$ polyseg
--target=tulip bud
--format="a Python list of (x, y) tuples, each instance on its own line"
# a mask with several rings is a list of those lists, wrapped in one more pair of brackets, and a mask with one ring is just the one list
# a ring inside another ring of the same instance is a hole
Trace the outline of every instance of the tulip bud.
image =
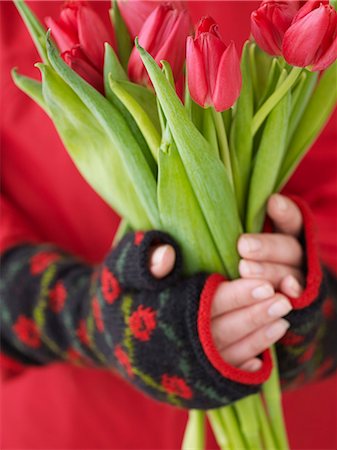
[(65, 3), (58, 20), (48, 17), (45, 20), (47, 25), (51, 30), (54, 38), (60, 50), (65, 61), (80, 75), (95, 87), (104, 85), (102, 80), (98, 81), (98, 76), (102, 79), (104, 56), (104, 43), (113, 41), (112, 36), (106, 28), (97, 13), (84, 2), (80, 1), (71, 1)]
[(188, 82), (189, 89), (191, 96), (195, 102), (204, 107), (213, 106), (218, 111), (222, 111), (231, 107), (237, 99), (240, 93), (242, 79), (241, 75), (239, 58), (233, 42), (227, 47), (222, 40), (218, 30), (218, 26), (211, 17), (205, 17), (200, 22), (197, 28), (195, 38), (189, 37), (187, 40), (187, 47), (186, 58)]
[[(139, 34), (139, 43), (144, 49), (148, 51), (158, 64), (164, 59), (170, 63), (175, 79), (177, 79), (181, 73), (185, 57), (185, 40), (190, 31), (191, 23), (189, 15), (186, 10), (179, 11), (169, 4), (161, 4), (152, 12), (143, 25)], [(134, 48), (131, 54), (128, 67), (128, 73), (131, 80), (141, 84), (148, 84), (149, 80), (148, 76), (137, 49)]]
[(328, 1), (308, 1), (298, 12), (294, 18), (292, 24), (285, 34), (283, 42), (283, 55), (287, 62), (292, 65), (302, 67), (311, 66), (312, 71), (317, 71), (324, 70), (337, 59), (337, 11), (330, 5)]
[(271, 55), (282, 55), (282, 44), (284, 35), (291, 24), (294, 17), (298, 11), (300, 5), (300, 1), (279, 1), (267, 0), (262, 2), (261, 6), (251, 14), (251, 32), (257, 44), (266, 52)]
[[(139, 33), (144, 23), (153, 10), (163, 2), (160, 1), (150, 0), (118, 0), (118, 7), (130, 33), (132, 39), (134, 40)], [(176, 0), (174, 3), (174, 8), (178, 10), (184, 9), (184, 2)]]

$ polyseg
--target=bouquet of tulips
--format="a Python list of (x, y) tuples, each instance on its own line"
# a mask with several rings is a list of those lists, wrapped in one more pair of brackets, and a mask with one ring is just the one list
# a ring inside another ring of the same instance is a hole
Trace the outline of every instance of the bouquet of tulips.
[[(185, 275), (201, 271), (218, 272), (231, 279), (238, 277), (237, 239), (242, 232), (260, 232), (264, 224), (266, 203), (269, 196), (283, 187), (324, 126), (336, 103), (337, 14), (332, 1), (264, 1), (251, 17), (252, 38), (245, 43), (240, 61), (233, 41), (227, 46), (222, 40), (216, 23), (209, 17), (203, 18), (194, 31), (183, 2), (114, 2), (110, 11), (113, 29), (107, 30), (94, 10), (83, 2), (67, 2), (58, 20), (46, 19), (50, 34), (23, 1), (16, 0), (16, 6), (31, 34), (43, 62), (36, 64), (42, 75), (42, 83), (13, 72), (14, 82), (44, 109), (54, 123), (65, 146), (81, 174), (93, 188), (123, 219), (116, 240), (128, 229), (160, 229), (170, 233), (182, 248)], [(207, 415), (220, 448), (235, 450), (245, 448), (288, 449), (281, 408), (277, 366), (274, 357), (274, 368), (261, 393), (246, 398), (226, 407), (209, 411), (191, 410), (183, 443), (183, 449), (204, 449), (204, 428)], [(264, 365), (271, 356), (269, 351), (262, 356)], [(258, 383), (259, 371), (255, 374)]]

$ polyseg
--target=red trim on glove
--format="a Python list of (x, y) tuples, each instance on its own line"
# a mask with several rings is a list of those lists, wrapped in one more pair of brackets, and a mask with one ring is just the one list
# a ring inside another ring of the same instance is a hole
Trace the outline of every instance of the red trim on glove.
[(218, 351), (213, 340), (210, 327), (211, 321), (211, 308), (214, 295), (219, 284), (225, 280), (220, 274), (212, 274), (207, 280), (201, 294), (198, 316), (198, 334), (204, 351), (211, 364), (225, 377), (233, 381), (246, 384), (260, 384), (266, 381), (270, 375), (272, 367), (272, 361), (270, 351), (266, 350), (262, 355), (263, 366), (258, 371), (254, 372), (245, 371), (235, 367), (225, 362)]
[(310, 305), (314, 300), (318, 298), (321, 284), (322, 282), (322, 273), (316, 240), (315, 223), (313, 215), (307, 203), (297, 196), (288, 196), (299, 208), (302, 214), (303, 220), (305, 243), (306, 248), (305, 249), (307, 258), (306, 265), (307, 263), (306, 286), (300, 297), (296, 298), (289, 298), (294, 309), (301, 309)]

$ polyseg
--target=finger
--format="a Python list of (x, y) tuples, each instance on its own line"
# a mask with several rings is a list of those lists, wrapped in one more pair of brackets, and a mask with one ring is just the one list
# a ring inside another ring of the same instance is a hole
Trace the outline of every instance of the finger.
[(283, 337), (290, 325), (285, 319), (279, 319), (270, 324), (266, 325), (240, 341), (228, 347), (220, 352), (223, 359), (230, 364), (238, 367), (248, 360), (256, 357), (276, 342)]
[(272, 220), (274, 224), (276, 231), (294, 236), (298, 236), (301, 232), (303, 225), (303, 220), (301, 212), (297, 205), (293, 201), (282, 195), (278, 194), (273, 194), (269, 199), (267, 206), (267, 212), (269, 216)]
[(295, 278), (291, 275), (287, 275), (286, 277), (281, 280), (279, 290), (284, 294), (291, 297), (296, 298), (300, 297), (303, 291), (303, 288), (297, 280), (296, 278)]
[(211, 325), (211, 329), (214, 341), (218, 349), (221, 350), (249, 335), (262, 327), (288, 314), (292, 309), (291, 304), (287, 298), (280, 294), (276, 294), (273, 298), (252, 305), (244, 308), (227, 313), (212, 320)]
[(240, 366), (238, 367), (242, 370), (248, 371), (250, 372), (254, 372), (258, 370), (262, 367), (262, 363), (261, 359), (257, 358), (254, 358), (247, 361)]
[(273, 263), (269, 263), (259, 262), (242, 259), (239, 264), (239, 272), (242, 278), (249, 279), (253, 278), (266, 280), (271, 283), (276, 290), (279, 289), (281, 282), (286, 276), (290, 275), (294, 277), (303, 287), (304, 284), (303, 275), (301, 270), (286, 265)]
[(292, 236), (280, 234), (269, 234), (245, 234), (241, 236), (238, 242), (238, 250), (240, 255), (244, 258), (257, 261), (273, 262), (296, 267), (301, 267), (303, 259), (303, 251), (302, 247), (296, 238)]
[(247, 280), (241, 279), (221, 283), (215, 293), (212, 304), (211, 313), (211, 318), (214, 318), (227, 312), (254, 304), (254, 302), (271, 298), (275, 293), (274, 289), (270, 283), (261, 280), (251, 279)]
[(162, 278), (169, 274), (172, 270), (174, 266), (176, 257), (174, 248), (170, 245), (159, 245), (161, 246), (154, 247), (150, 250), (149, 259), (149, 269), (152, 275), (156, 278)]

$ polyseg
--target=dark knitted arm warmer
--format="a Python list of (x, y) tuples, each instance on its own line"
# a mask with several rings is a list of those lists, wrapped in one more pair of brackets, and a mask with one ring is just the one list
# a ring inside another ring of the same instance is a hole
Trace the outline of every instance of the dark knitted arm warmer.
[(305, 202), (296, 197), (292, 197), (301, 210), (304, 221), (304, 230), (301, 238), (303, 247), (306, 253), (304, 272), (306, 273), (306, 287), (300, 298), (290, 299), (294, 308), (286, 318), (291, 325), (286, 334), (276, 345), (280, 375), (283, 388), (294, 388), (314, 380), (327, 376), (335, 371), (337, 367), (337, 353), (336, 349), (337, 333), (337, 277), (325, 267), (321, 267), (315, 237), (314, 217)]
[[(18, 246), (5, 253), (2, 260), (1, 299), (1, 323), (2, 352), (25, 364), (45, 364), (60, 360), (66, 360), (80, 364), (101, 366), (115, 369), (132, 384), (159, 400), (189, 408), (211, 408), (227, 404), (247, 395), (257, 392), (261, 383), (268, 378), (270, 371), (269, 352), (265, 352), (263, 369), (253, 375), (235, 368), (223, 362), (219, 369), (210, 352), (211, 363), (199, 339), (200, 333), (206, 346), (210, 333), (208, 308), (211, 303), (214, 291), (223, 278), (218, 275), (199, 274), (189, 278), (182, 278), (180, 274), (181, 260), (179, 249), (166, 233), (152, 232), (128, 234), (117, 247), (111, 251), (101, 267), (93, 268), (49, 246)], [(175, 247), (177, 254), (177, 262), (172, 274), (161, 280), (154, 279), (147, 268), (149, 246), (158, 243), (169, 243)]]

